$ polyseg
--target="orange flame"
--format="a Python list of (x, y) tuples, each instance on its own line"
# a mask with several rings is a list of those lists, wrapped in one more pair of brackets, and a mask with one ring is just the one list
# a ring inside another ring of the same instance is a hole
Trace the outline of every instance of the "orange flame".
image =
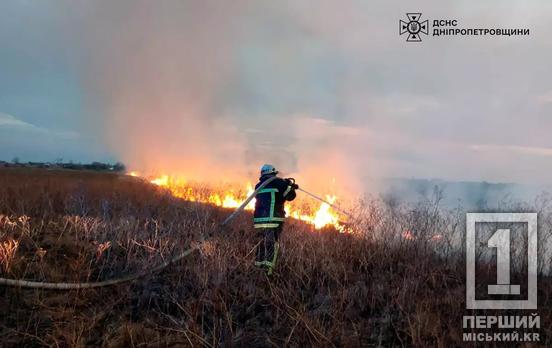
[[(237, 190), (231, 189), (227, 190), (221, 194), (217, 193), (211, 193), (207, 194), (202, 190), (187, 183), (184, 178), (166, 175), (162, 175), (149, 180), (151, 183), (169, 190), (173, 196), (189, 201), (206, 203), (225, 208), (238, 208), (246, 198), (254, 192), (253, 184), (247, 183), (245, 190)], [(285, 208), (287, 216), (306, 222), (314, 226), (314, 228), (319, 229), (330, 226), (341, 232), (345, 232), (346, 228), (339, 221), (339, 216), (333, 212), (329, 204), (323, 203), (315, 211), (311, 207), (306, 211), (292, 204), (286, 204)], [(255, 198), (244, 208), (247, 210), (254, 210)], [(337, 197), (328, 195), (325, 198), (332, 204), (336, 201)], [(130, 172), (129, 175), (134, 176), (139, 176), (138, 172)]]

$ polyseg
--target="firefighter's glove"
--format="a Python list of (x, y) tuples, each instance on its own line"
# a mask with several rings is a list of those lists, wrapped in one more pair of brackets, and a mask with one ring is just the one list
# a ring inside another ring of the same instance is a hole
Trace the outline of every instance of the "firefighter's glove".
[(298, 186), (295, 182), (295, 179), (291, 178), (287, 178), (286, 181), (288, 184), (289, 185), (295, 190), (299, 189), (299, 184)]

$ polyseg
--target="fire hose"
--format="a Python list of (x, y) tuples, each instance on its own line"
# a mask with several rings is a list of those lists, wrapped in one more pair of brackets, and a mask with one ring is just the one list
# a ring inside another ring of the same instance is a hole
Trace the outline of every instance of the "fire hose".
[(353, 215), (346, 211), (340, 208), (334, 204), (329, 202), (318, 196), (303, 189), (300, 188), (296, 189), (319, 201), (329, 205), (330, 206), (337, 211), (349, 217), (350, 218), (354, 218)]
[[(39, 289), (60, 290), (86, 289), (110, 286), (128, 282), (156, 273), (188, 256), (201, 247), (200, 243), (184, 251), (167, 261), (151, 269), (115, 279), (96, 282), (70, 283), (58, 282), (60, 283), (48, 282), (42, 282), (16, 279), (0, 278), (0, 285)], [(240, 213), (256, 195), (257, 193), (277, 177), (271, 177), (265, 181), (231, 214), (219, 225), (223, 227)], [(300, 188), (297, 189), (301, 191), (313, 198), (329, 205), (339, 211), (350, 217), (350, 214), (342, 210), (331, 203), (315, 195)]]

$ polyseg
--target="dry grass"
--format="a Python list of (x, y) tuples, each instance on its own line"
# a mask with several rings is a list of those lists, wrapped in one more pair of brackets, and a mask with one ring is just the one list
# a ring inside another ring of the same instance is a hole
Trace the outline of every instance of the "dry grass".
[[(242, 215), (223, 232), (216, 226), (230, 211), (205, 205), (180, 201), (157, 188), (130, 177), (82, 172), (10, 169), (0, 171), (0, 276), (51, 281), (94, 281), (114, 278), (151, 267), (202, 240), (212, 236), (199, 251), (159, 274), (133, 283), (109, 288), (63, 292), (0, 287), (0, 340), (5, 347), (34, 346), (76, 347), (87, 346), (123, 347), (156, 346), (267, 346), (459, 346), (462, 338), (462, 316), (471, 314), (464, 309), (464, 260), (455, 249), (463, 228), (456, 213), (438, 209), (437, 201), (427, 202), (412, 209), (376, 201), (360, 204), (358, 214), (363, 218), (353, 235), (343, 235), (331, 230), (317, 231), (299, 222), (288, 222), (282, 239), (283, 251), (276, 274), (270, 279), (252, 266), (256, 241), (248, 213)], [(542, 278), (539, 297), (541, 308), (550, 307), (550, 288)], [(551, 323), (549, 311), (540, 310), (543, 326)], [(417, 240), (404, 240), (404, 230), (414, 231)], [(431, 240), (436, 233), (444, 236), (439, 241)]]
[(11, 264), (19, 245), (19, 243), (17, 240), (9, 239), (0, 243), (0, 265), (6, 273), (10, 271)]

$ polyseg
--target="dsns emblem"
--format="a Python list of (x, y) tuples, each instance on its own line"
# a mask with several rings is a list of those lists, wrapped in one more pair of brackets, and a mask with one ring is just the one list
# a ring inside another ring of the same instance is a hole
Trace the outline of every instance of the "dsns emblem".
[(420, 22), (421, 13), (407, 13), (408, 22), (401, 20), (399, 22), (399, 34), (402, 35), (408, 32), (407, 42), (421, 42), (420, 32), (426, 35), (428, 34), (428, 20)]

